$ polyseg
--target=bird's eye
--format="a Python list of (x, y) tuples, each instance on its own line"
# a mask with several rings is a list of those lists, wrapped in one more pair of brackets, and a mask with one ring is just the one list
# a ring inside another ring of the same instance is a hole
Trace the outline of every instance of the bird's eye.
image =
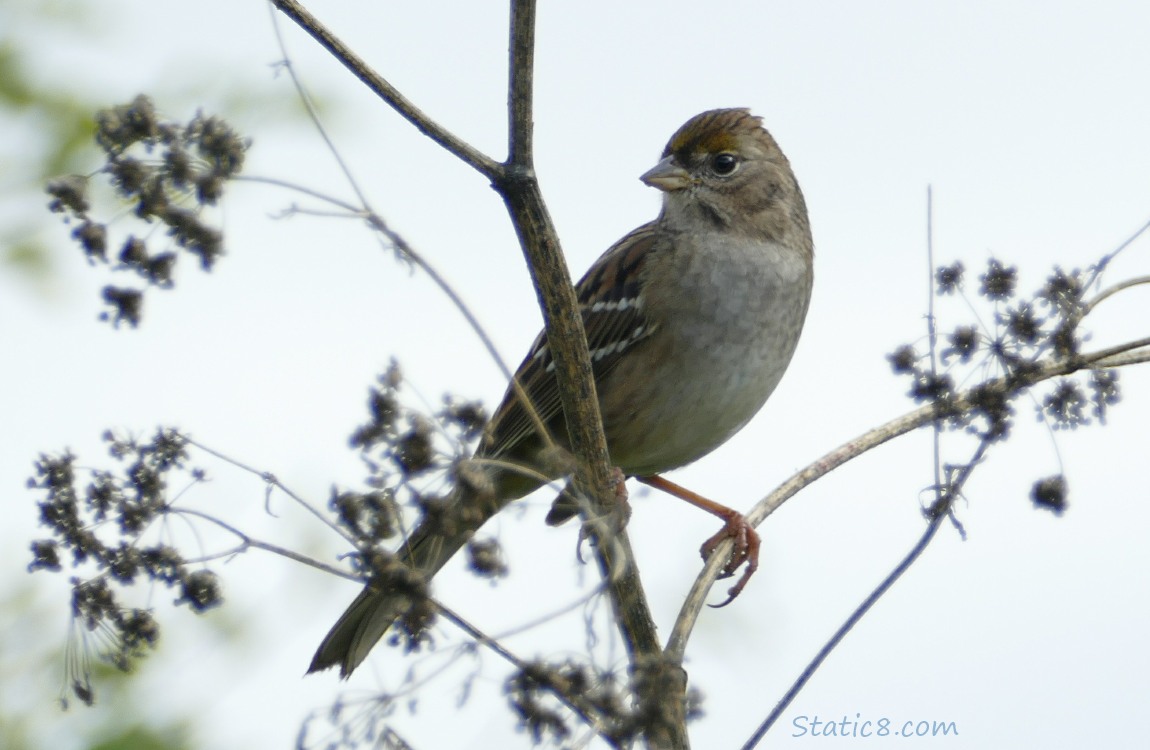
[(727, 176), (733, 173), (738, 166), (739, 160), (737, 156), (733, 154), (724, 152), (716, 155), (712, 158), (710, 163), (711, 169), (717, 176)]

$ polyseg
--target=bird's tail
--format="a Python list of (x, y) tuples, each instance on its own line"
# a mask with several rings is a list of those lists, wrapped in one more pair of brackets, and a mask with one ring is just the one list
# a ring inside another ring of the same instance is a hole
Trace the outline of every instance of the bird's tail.
[(434, 575), (459, 551), (482, 525), (509, 502), (530, 492), (542, 483), (538, 474), (528, 474), (518, 471), (492, 471), (481, 466), (465, 463), (455, 469), (457, 482), (450, 495), (426, 509), (424, 517), (392, 560), (377, 568), (376, 574), (333, 626), (317, 650), (308, 669), (308, 674), (339, 665), (342, 678), (346, 678), (360, 665), (375, 645), (398, 618), (405, 618), (404, 627), (415, 633), (433, 611), (428, 596), (428, 585)]
[(364, 659), (393, 623), (426, 600), (426, 584), (462, 547), (485, 518), (478, 523), (456, 524), (455, 528), (445, 527), (443, 523), (424, 520), (412, 533), (395, 559), (395, 567), (379, 581), (370, 582), (345, 611), (326, 636), (316, 652), (307, 673), (321, 671), (339, 664), (341, 677), (346, 678)]

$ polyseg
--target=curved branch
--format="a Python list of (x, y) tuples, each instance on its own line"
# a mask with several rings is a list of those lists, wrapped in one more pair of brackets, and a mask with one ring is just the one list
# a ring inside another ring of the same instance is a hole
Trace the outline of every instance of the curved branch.
[(1089, 361), (1091, 365), (1110, 367), (1115, 366), (1112, 362), (1120, 355), (1137, 353), (1138, 350), (1150, 347), (1150, 337), (1146, 337), (1107, 348), (1082, 356)]
[[(869, 431), (837, 448), (801, 470), (756, 504), (746, 516), (746, 520), (756, 527), (793, 495), (830, 471), (890, 440), (928, 424), (942, 416), (938, 405), (928, 404)], [(1150, 337), (1063, 361), (1047, 363), (1026, 376), (1017, 377), (1010, 383), (1012, 392), (1016, 393), (1043, 381), (1083, 370), (1132, 364), (1150, 359), (1150, 352), (1134, 351), (1150, 346)], [(725, 540), (715, 551), (704, 566), (689, 592), (672, 629), (666, 649), (667, 656), (681, 663), (689, 637), (711, 587), (718, 579), (730, 551), (731, 540)], [(947, 407), (948, 412), (965, 412), (973, 406), (974, 388), (958, 394)], [(998, 379), (982, 386), (1007, 387), (1007, 379)]]
[(1099, 303), (1119, 292), (1138, 285), (1150, 284), (1150, 276), (1142, 276), (1126, 280), (1105, 289), (1085, 304), (1085, 305), (1080, 317), (1084, 317), (1092, 312)]

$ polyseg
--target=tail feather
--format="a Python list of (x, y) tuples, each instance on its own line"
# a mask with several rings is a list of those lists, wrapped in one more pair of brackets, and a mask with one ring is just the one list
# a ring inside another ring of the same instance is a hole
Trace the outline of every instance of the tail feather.
[[(346, 678), (359, 666), (392, 624), (416, 603), (412, 597), (396, 590), (382, 590), (369, 584), (359, 594), (331, 629), (317, 650), (307, 671), (311, 673), (339, 665), (341, 678)], [(426, 523), (416, 528), (404, 546), (400, 560), (429, 581), (467, 541), (472, 531), (446, 536), (436, 530), (429, 530)]]
[[(460, 467), (460, 481), (452, 495), (445, 501), (436, 519), (426, 519), (415, 528), (398, 553), (398, 561), (428, 581), (455, 555), (481, 526), (510, 501), (528, 494), (542, 484), (538, 474), (513, 471), (497, 471)], [(411, 587), (401, 585), (381, 586), (369, 584), (355, 599), (324, 638), (308, 669), (309, 674), (339, 665), (341, 677), (346, 678), (362, 663), (370, 651), (396, 620), (409, 612), (420, 600)]]

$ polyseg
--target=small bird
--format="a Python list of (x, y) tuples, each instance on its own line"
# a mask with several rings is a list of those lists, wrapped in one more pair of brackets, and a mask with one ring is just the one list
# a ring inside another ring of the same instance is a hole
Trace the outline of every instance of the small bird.
[[(749, 569), (731, 593), (733, 598), (756, 565), (758, 538), (737, 512), (698, 496), (658, 476), (707, 455), (739, 431), (758, 412), (782, 378), (796, 348), (809, 304), (813, 281), (813, 245), (804, 198), (789, 163), (770, 134), (746, 108), (709, 110), (690, 119), (671, 137), (659, 162), (640, 179), (664, 193), (661, 213), (608, 248), (576, 285), (611, 462), (622, 474), (674, 493), (723, 518), (728, 524), (702, 547), (705, 556), (725, 537), (736, 537), (735, 551), (723, 571), (731, 576), (744, 561)], [(447, 504), (453, 520), (420, 523), (396, 554), (401, 562), (427, 581), (501, 508), (563, 474), (549, 457), (552, 442), (566, 448), (567, 431), (546, 334), (541, 332), (487, 426), (476, 453), (483, 481), (460, 482)], [(394, 622), (415, 604), (412, 597), (393, 587), (370, 581), (324, 639), (307, 670), (312, 673), (337, 665), (346, 679)], [(561, 523), (577, 513), (577, 506), (561, 495), (547, 518), (549, 524)]]

